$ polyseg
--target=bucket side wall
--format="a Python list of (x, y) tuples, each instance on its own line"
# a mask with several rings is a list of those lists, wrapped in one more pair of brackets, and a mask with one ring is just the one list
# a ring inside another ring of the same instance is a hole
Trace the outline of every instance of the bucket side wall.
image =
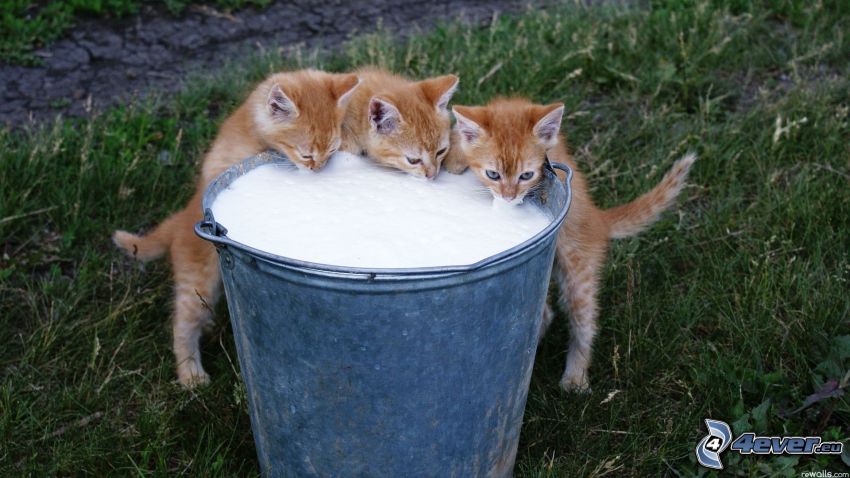
[(233, 254), (232, 260), (222, 261), (222, 271), (242, 372), (248, 392), (253, 429), (261, 465), (267, 476), (510, 476), (513, 466), (553, 258), (554, 236), (494, 271), (479, 271), (450, 278), (419, 280), (411, 287), (370, 287), (368, 282), (327, 279), (323, 287), (300, 272), (281, 268), (272, 272), (241, 251), (222, 250), (222, 254)]

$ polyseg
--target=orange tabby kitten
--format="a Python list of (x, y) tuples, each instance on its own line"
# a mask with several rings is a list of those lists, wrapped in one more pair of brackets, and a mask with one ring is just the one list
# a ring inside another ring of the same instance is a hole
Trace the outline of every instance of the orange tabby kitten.
[(343, 126), (343, 150), (356, 154), (368, 155), (379, 164), (401, 170), (411, 174), (432, 179), (439, 173), (440, 167), (449, 147), (450, 119), (447, 106), (458, 85), (458, 78), (452, 74), (416, 82), (401, 77), (375, 68), (367, 68), (357, 72), (361, 83), (351, 99)]
[[(600, 274), (605, 262), (610, 239), (627, 237), (638, 233), (651, 224), (674, 203), (696, 158), (690, 154), (675, 163), (672, 168), (654, 188), (630, 203), (609, 209), (599, 209), (592, 201), (585, 181), (567, 151), (559, 132), (564, 109), (563, 104), (535, 105), (524, 99), (495, 99), (485, 106), (478, 107), (456, 106), (452, 109), (458, 122), (452, 135), (453, 145), (445, 165), (450, 172), (459, 173), (469, 166), (495, 197), (514, 203), (519, 202), (541, 179), (546, 158), (568, 164), (573, 170), (571, 208), (558, 237), (556, 253), (556, 275), (562, 291), (562, 305), (570, 310), (570, 341), (565, 371), (560, 383), (565, 390), (587, 390), (589, 386), (587, 370), (590, 362), (592, 343), (597, 330), (598, 306), (597, 302)], [(548, 308), (544, 316), (543, 331), (551, 320), (551, 312)]]
[(311, 70), (273, 74), (258, 86), (241, 106), (224, 121), (210, 150), (203, 161), (195, 195), (184, 209), (173, 214), (144, 237), (118, 230), (112, 235), (115, 244), (137, 260), (148, 261), (170, 253), (176, 292), (173, 317), (173, 348), (177, 363), (177, 373), (180, 383), (187, 387), (208, 382), (209, 378), (202, 365), (199, 344), (202, 329), (212, 325), (211, 314), (220, 292), (220, 272), (214, 247), (196, 236), (193, 230), (194, 224), (202, 219), (201, 200), (207, 185), (222, 171), (246, 158), (269, 149), (282, 152), (299, 167), (316, 171), (321, 168), (341, 144), (341, 126), (347, 105), (359, 82), (356, 74), (332, 74)]

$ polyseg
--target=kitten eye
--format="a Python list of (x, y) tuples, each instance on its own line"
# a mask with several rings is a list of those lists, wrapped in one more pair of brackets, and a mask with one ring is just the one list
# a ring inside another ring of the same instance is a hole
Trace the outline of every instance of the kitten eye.
[(445, 147), (437, 151), (436, 155), (437, 157), (441, 156), (447, 151), (448, 147)]
[(309, 155), (301, 154), (302, 159), (311, 160), (313, 159), (313, 155)]
[(421, 160), (420, 158), (416, 158), (406, 157), (408, 163), (412, 165), (420, 164)]
[(522, 173), (519, 178), (524, 181), (530, 180), (534, 175), (534, 172), (532, 171), (527, 171), (523, 173)]
[(486, 170), (485, 173), (488, 178), (495, 181), (496, 180), (500, 179), (500, 175), (498, 172), (491, 170)]

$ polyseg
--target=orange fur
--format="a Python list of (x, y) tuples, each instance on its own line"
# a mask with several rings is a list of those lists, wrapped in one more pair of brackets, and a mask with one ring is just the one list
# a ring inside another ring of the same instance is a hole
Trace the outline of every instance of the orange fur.
[(458, 84), (458, 78), (452, 74), (416, 82), (375, 68), (366, 68), (357, 72), (362, 84), (353, 94), (343, 126), (343, 149), (354, 154), (366, 154), (379, 164), (419, 176), (433, 178), (438, 174), (449, 145), (450, 120), (447, 105)]
[[(544, 106), (533, 104), (523, 99), (495, 99), (485, 106), (476, 107), (456, 106), (452, 108), (458, 121), (452, 133), (452, 147), (445, 164), (448, 171), (459, 173), (469, 166), (496, 197), (512, 202), (519, 201), (535, 187), (542, 176), (547, 154), (551, 161), (568, 164), (574, 171), (572, 183), (573, 198), (571, 208), (558, 236), (555, 273), (561, 287), (563, 305), (570, 310), (570, 341), (565, 372), (560, 385), (567, 390), (586, 390), (590, 386), (587, 375), (593, 342), (597, 329), (599, 278), (606, 259), (610, 239), (626, 237), (638, 233), (657, 219), (661, 213), (672, 205), (683, 186), (696, 156), (689, 155), (675, 163), (659, 184), (633, 202), (606, 210), (598, 209), (589, 194), (586, 182), (569, 154), (559, 133), (563, 107), (560, 103)], [(543, 330), (552, 318), (547, 306), (543, 320)], [(487, 176), (487, 170), (499, 177), (495, 180)], [(522, 180), (522, 173), (530, 173), (530, 178)]]
[(314, 170), (320, 169), (339, 146), (342, 136), (341, 127), (346, 107), (360, 80), (353, 74), (338, 75), (311, 70), (274, 74), (259, 85), (239, 108), (224, 121), (210, 150), (204, 158), (195, 193), (186, 208), (173, 214), (145, 236), (139, 236), (123, 231), (116, 231), (112, 237), (116, 245), (134, 258), (147, 261), (169, 252), (175, 285), (173, 325), (174, 351), (177, 362), (177, 372), (180, 383), (187, 387), (207, 382), (209, 378), (201, 363), (199, 345), (201, 331), (212, 324), (212, 310), (220, 294), (220, 273), (214, 247), (197, 237), (193, 231), (194, 224), (202, 219), (201, 200), (207, 185), (222, 171), (244, 159), (268, 149), (274, 149), (284, 153), (299, 167)]

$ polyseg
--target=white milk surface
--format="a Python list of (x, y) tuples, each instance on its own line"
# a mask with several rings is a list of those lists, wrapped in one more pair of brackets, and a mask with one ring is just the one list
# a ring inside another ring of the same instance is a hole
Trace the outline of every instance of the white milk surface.
[(320, 172), (300, 171), (287, 164), (271, 164), (258, 167), (238, 179), (218, 195), (212, 207), (215, 220), (227, 229), (227, 236), (233, 240), (276, 255), (317, 263), (368, 268), (404, 268), (471, 264), (515, 246), (537, 234), (551, 222), (548, 214), (531, 204), (512, 206), (494, 200), (469, 170), (464, 175), (454, 175), (443, 171), (433, 182), (372, 165), (368, 160), (346, 153), (337, 153)]

